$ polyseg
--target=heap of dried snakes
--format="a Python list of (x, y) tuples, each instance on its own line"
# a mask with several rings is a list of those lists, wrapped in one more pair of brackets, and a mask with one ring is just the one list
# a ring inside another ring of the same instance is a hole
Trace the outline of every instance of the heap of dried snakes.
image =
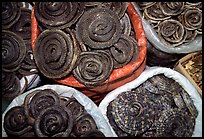
[(171, 47), (176, 47), (182, 44), (187, 44), (193, 41), (198, 35), (202, 34), (202, 2), (137, 2), (138, 5), (142, 13), (144, 18), (149, 22), (153, 29), (157, 32), (160, 39), (166, 46)]
[(37, 38), (34, 50), (34, 56), (36, 64), (40, 72), (46, 77), (50, 79), (62, 79), (72, 74), (73, 74), (76, 79), (87, 87), (94, 87), (108, 79), (111, 74), (113, 69), (120, 68), (129, 63), (136, 60), (138, 57), (138, 48), (134, 33), (132, 33), (131, 23), (126, 11), (128, 3), (126, 2), (86, 2), (82, 3), (74, 2), (66, 2), (62, 3), (58, 2), (36, 2), (35, 9), (35, 15), (38, 22), (38, 26), (41, 32)]
[(105, 137), (103, 133), (99, 130), (94, 120), (90, 114), (86, 112), (85, 108), (73, 97), (63, 97), (58, 95), (54, 90), (50, 89), (45, 89), (43, 90), (36, 90), (27, 95), (22, 105), (13, 107), (9, 110), (7, 112), (4, 117), (4, 121), (3, 125), (6, 132), (8, 136), (19, 137), (82, 137), (95, 137), (93, 136), (100, 137)]
[(163, 75), (163, 74), (153, 76), (139, 86), (129, 91), (124, 92), (118, 95), (114, 100), (110, 102), (107, 108), (107, 116), (112, 127), (115, 132), (118, 136), (129, 136), (152, 137), (188, 137), (192, 136), (194, 130), (195, 124), (195, 120), (198, 114), (192, 100), (186, 91), (174, 80)]
[(31, 47), (31, 11), (29, 8), (28, 10), (29, 4), (25, 2), (3, 2), (2, 5), (2, 60), (2, 70), (3, 70), (2, 74), (2, 78), (3, 88), (2, 97), (8, 99), (12, 99), (23, 92), (29, 85), (25, 85), (24, 88), (20, 86), (20, 78), (21, 80), (24, 76), (27, 83), (28, 82), (26, 76), (33, 74), (38, 72), (33, 57), (33, 53)]

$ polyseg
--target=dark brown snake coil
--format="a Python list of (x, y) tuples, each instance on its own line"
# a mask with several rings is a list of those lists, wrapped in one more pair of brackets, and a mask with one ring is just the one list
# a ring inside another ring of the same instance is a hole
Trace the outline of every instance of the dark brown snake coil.
[(76, 118), (76, 123), (73, 128), (73, 131), (71, 131), (75, 134), (74, 135), (78, 136), (82, 136), (80, 135), (86, 134), (86, 133), (96, 129), (96, 127), (97, 129), (96, 124), (94, 120), (90, 114), (86, 113), (85, 113), (82, 115), (77, 119)]
[(135, 93), (128, 91), (126, 92), (124, 92), (115, 99), (112, 104), (112, 114), (115, 121), (118, 127), (120, 127), (123, 131), (132, 135), (133, 136), (135, 136), (146, 131), (149, 127), (150, 128), (154, 121), (155, 114), (154, 107), (151, 103), (147, 96), (146, 96), (141, 93)]
[(66, 107), (68, 107), (71, 111), (74, 119), (76, 119), (81, 116), (84, 112), (85, 111), (84, 106), (83, 106), (74, 98), (70, 98), (70, 100), (66, 103)]
[(17, 70), (18, 69), (19, 69), (21, 63), (25, 57), (26, 51), (25, 43), (24, 43), (23, 39), (16, 34), (10, 31), (4, 30), (2, 30), (2, 69), (8, 72), (12, 72)]
[(59, 106), (56, 105), (48, 107), (47, 108), (42, 110), (38, 116), (37, 116), (34, 124), (35, 130), (35, 132), (38, 137), (68, 137), (71, 132), (73, 125), (73, 120), (71, 112), (68, 108), (66, 108)]
[(102, 82), (108, 79), (112, 71), (113, 67), (113, 61), (110, 55), (106, 52), (101, 50), (96, 50), (98, 51), (93, 51), (81, 52), (79, 59), (80, 63), (77, 66), (73, 71), (73, 74), (76, 78), (78, 80), (86, 86), (89, 87), (93, 87)]
[(180, 45), (184, 41), (183, 37), (184, 35), (184, 31), (185, 31), (183, 26), (180, 22), (176, 20), (170, 19), (171, 20), (166, 20), (160, 23), (158, 27), (158, 33), (159, 37), (163, 43), (170, 47), (174, 47)]
[(2, 71), (2, 97), (6, 99), (11, 100), (18, 96), (21, 92), (20, 80), (18, 78), (14, 73), (6, 72)]
[(128, 6), (128, 2), (103, 2), (103, 3), (98, 5), (98, 7), (108, 8), (109, 9), (115, 12), (119, 17), (121, 19), (124, 15), (126, 11)]
[(184, 2), (160, 2), (159, 4), (162, 11), (165, 15), (170, 16), (174, 16), (180, 14), (184, 9)]
[(48, 78), (54, 79), (58, 79), (66, 76), (71, 72), (74, 67), (77, 60), (78, 54), (79, 56), (78, 46), (76, 40), (71, 32), (68, 34), (60, 30), (44, 30), (38, 37), (33, 52), (36, 64), (42, 74)]
[(36, 2), (35, 5), (35, 15), (37, 20), (45, 27), (49, 29), (63, 29), (69, 27), (77, 21), (79, 17), (83, 14), (84, 10), (84, 5), (77, 2)]
[(117, 14), (111, 10), (106, 8), (94, 8), (90, 10), (85, 12), (80, 19), (76, 26), (76, 36), (80, 44), (85, 44), (94, 49), (102, 49), (107, 48), (111, 46), (116, 42), (117, 42), (119, 38), (122, 31), (122, 29), (119, 18)]
[(17, 22), (20, 17), (21, 11), (19, 7), (18, 9), (16, 2), (3, 2), (2, 5), (2, 29), (9, 29), (13, 24)]
[(31, 10), (23, 8), (21, 8), (21, 14), (19, 20), (12, 26), (11, 30), (15, 33), (22, 37), (25, 40), (30, 40), (31, 38)]
[(133, 54), (136, 54), (136, 56), (138, 52), (137, 48), (138, 49), (137, 43), (135, 39), (129, 36), (125, 35), (121, 35), (120, 39), (111, 47), (110, 46), (110, 51), (113, 58), (114, 66), (114, 68), (120, 68), (124, 66), (125, 65), (130, 62), (133, 56)]
[(45, 109), (54, 105), (58, 105), (60, 104), (60, 100), (58, 95), (54, 90), (48, 89), (44, 89), (46, 90), (39, 90), (33, 91), (30, 95), (26, 96), (24, 103), (25, 113), (28, 118), (29, 116), (29, 124), (33, 125), (34, 121), (41, 111)]
[(122, 34), (124, 34), (129, 36), (131, 31), (131, 23), (129, 17), (127, 13), (123, 14), (125, 15), (120, 19), (120, 21), (122, 28)]
[(38, 73), (38, 71), (34, 60), (33, 53), (31, 46), (31, 41), (24, 41), (26, 46), (26, 55), (24, 59), (21, 64), (20, 68), (18, 70), (18, 74), (19, 72), (22, 76), (26, 76)]
[(8, 136), (20, 136), (24, 134), (32, 129), (32, 127), (28, 125), (27, 120), (27, 118), (25, 114), (24, 108), (21, 106), (16, 106), (12, 108), (5, 114), (4, 121), (3, 125), (6, 132)]
[(105, 137), (105, 136), (101, 131), (97, 130), (91, 130), (91, 131), (84, 134), (79, 137)]

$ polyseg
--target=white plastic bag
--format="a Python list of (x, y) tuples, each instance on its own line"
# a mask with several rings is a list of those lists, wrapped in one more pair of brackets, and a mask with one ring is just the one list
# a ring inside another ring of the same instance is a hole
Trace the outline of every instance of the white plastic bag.
[(104, 118), (102, 114), (99, 109), (93, 101), (86, 96), (80, 92), (73, 88), (62, 85), (46, 85), (30, 90), (27, 92), (15, 98), (7, 108), (3, 114), (2, 115), (2, 137), (7, 137), (6, 133), (3, 127), (4, 117), (7, 111), (13, 107), (16, 106), (22, 105), (26, 96), (35, 90), (44, 89), (52, 89), (57, 92), (60, 96), (70, 97), (72, 96), (77, 99), (78, 102), (82, 105), (83, 105), (87, 112), (92, 116), (95, 121), (98, 128), (101, 132), (103, 132), (106, 137), (110, 137), (114, 135), (113, 134), (110, 129), (110, 127), (107, 122)]
[[(108, 119), (106, 115), (107, 107), (111, 101), (115, 99), (118, 95), (122, 93), (122, 92), (129, 91), (132, 89), (137, 87), (144, 82), (149, 78), (153, 77), (155, 75), (161, 74), (163, 73), (166, 77), (174, 79), (174, 80), (180, 84), (183, 88), (190, 96), (198, 112), (198, 115), (196, 119), (195, 128), (192, 136), (195, 137), (202, 137), (202, 101), (200, 96), (194, 86), (190, 83), (188, 79), (186, 78), (181, 74), (169, 68), (157, 67), (147, 67), (140, 76), (136, 79), (116, 89), (112, 91), (108, 94), (106, 96), (101, 102), (99, 106), (99, 108), (107, 121), (108, 121)], [(117, 136), (113, 130), (111, 127), (111, 131), (114, 132), (114, 135)]]
[(152, 45), (158, 49), (167, 53), (179, 53), (177, 54), (184, 53), (188, 53), (195, 52), (201, 50), (202, 50), (202, 35), (198, 35), (191, 43), (187, 44), (183, 44), (178, 46), (174, 48), (170, 48), (170, 47), (164, 45), (160, 40), (157, 34), (153, 28), (151, 26), (146, 19), (143, 18), (138, 6), (135, 2), (132, 2), (133, 5), (135, 9), (138, 13), (142, 21), (143, 26), (146, 36), (148, 40), (149, 41), (150, 41)]

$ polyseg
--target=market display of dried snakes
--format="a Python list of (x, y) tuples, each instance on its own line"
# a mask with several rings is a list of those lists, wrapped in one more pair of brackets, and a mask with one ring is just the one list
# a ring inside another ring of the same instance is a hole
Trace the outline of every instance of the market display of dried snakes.
[(163, 44), (164, 44), (169, 47), (176, 47), (182, 44), (187, 44), (191, 42), (200, 34), (202, 34), (202, 3), (200, 2), (193, 3), (187, 2), (137, 2), (138, 6), (140, 7), (140, 11), (143, 13), (143, 17), (150, 23), (157, 33)]
[[(101, 2), (91, 3), (87, 2), (83, 4), (75, 2), (60, 3), (56, 2), (37, 2), (35, 8), (35, 16), (41, 31), (38, 37), (37, 37), (34, 49), (34, 58), (39, 71), (46, 77), (50, 79), (62, 79), (72, 74), (78, 81), (87, 87), (94, 87), (108, 79), (113, 69), (120, 68), (133, 61), (138, 58), (138, 49), (135, 37), (130, 37), (131, 33), (131, 23), (126, 11), (128, 3), (124, 2), (117, 3), (113, 2)], [(67, 20), (60, 21), (65, 18)]]
[(90, 114), (86, 112), (83, 106), (73, 97), (68, 98), (66, 97), (59, 96), (55, 91), (51, 89), (47, 89), (41, 90), (40, 89), (32, 92), (25, 97), (24, 103), (20, 106), (15, 106), (8, 110), (6, 114), (5, 114), (3, 126), (8, 136), (19, 137), (76, 137), (85, 136), (87, 137), (92, 136), (105, 137), (103, 133), (98, 129), (96, 124), (94, 120)]
[(165, 76), (161, 73), (150, 78), (136, 88), (129, 91), (124, 92), (120, 94), (112, 101), (108, 105), (106, 114), (113, 129), (118, 136), (129, 136), (152, 137), (188, 137), (192, 136), (194, 130), (195, 124), (195, 120), (198, 114), (192, 100), (186, 91), (174, 80)]
[[(29, 4), (17, 2), (3, 2), (2, 5), (3, 12), (2, 13), (3, 20), (2, 21), (2, 70), (5, 72), (1, 74), (9, 74), (15, 77), (15, 83), (14, 84), (14, 80), (5, 85), (3, 89), (4, 90), (3, 97), (9, 100), (13, 99), (14, 98), (18, 95), (22, 93), (26, 88), (27, 90), (28, 82), (27, 78), (24, 78), (25, 80), (24, 88), (20, 83), (20, 80), (24, 77), (33, 74), (37, 73), (37, 70), (32, 56), (31, 43), (31, 10), (27, 9)], [(10, 80), (9, 76), (5, 76), (5, 78), (9, 78), (4, 80), (2, 79), (3, 82), (8, 82), (6, 81)], [(16, 79), (17, 76), (18, 79)]]

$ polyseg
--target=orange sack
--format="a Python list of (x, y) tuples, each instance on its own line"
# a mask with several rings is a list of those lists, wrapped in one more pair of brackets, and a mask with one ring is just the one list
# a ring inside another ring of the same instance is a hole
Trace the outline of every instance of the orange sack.
[[(129, 2), (127, 10), (128, 15), (130, 18), (136, 35), (136, 39), (138, 43), (139, 53), (139, 57), (137, 60), (126, 65), (121, 68), (115, 69), (112, 72), (109, 78), (98, 86), (94, 88), (89, 88), (80, 83), (73, 75), (70, 75), (65, 78), (58, 80), (54, 80), (55, 82), (69, 86), (77, 89), (93, 100), (96, 104), (99, 104), (100, 102), (105, 96), (108, 92), (135, 79), (136, 78), (142, 73), (145, 67), (146, 63), (146, 55), (147, 47), (146, 49), (147, 42), (144, 30), (142, 24), (142, 22), (138, 14), (131, 3)], [(31, 18), (32, 20), (32, 48), (34, 48), (36, 39), (39, 34), (38, 24), (34, 14), (34, 8), (33, 6)]]

